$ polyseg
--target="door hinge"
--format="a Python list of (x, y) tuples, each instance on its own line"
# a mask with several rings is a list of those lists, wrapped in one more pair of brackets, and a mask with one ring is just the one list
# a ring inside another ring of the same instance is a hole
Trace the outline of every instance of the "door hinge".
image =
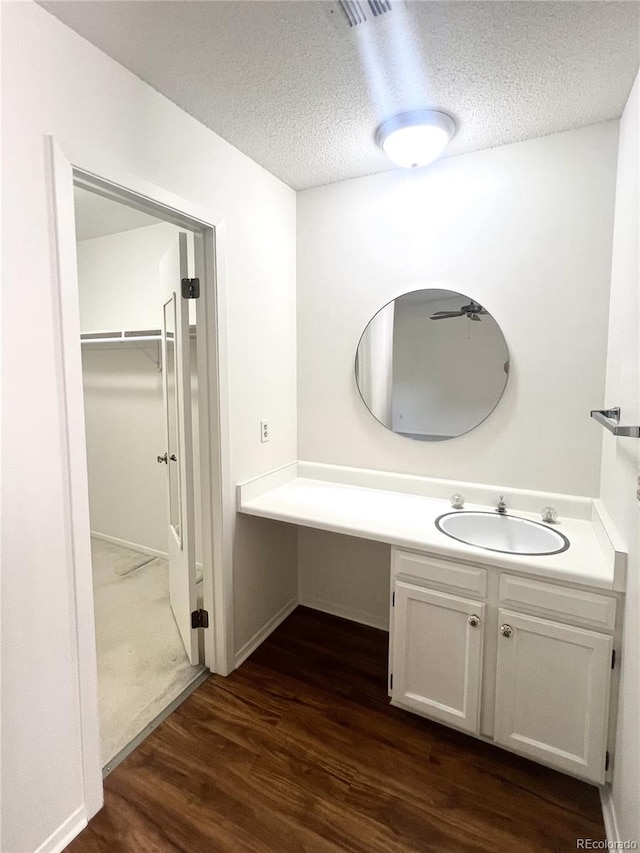
[(393, 674), (390, 674), (390, 689), (393, 690)]
[(392, 595), (392, 606), (395, 607), (395, 590)]
[(606, 772), (609, 768), (610, 760), (610, 756), (609, 751), (606, 751), (605, 758), (605, 770)]
[(615, 669), (616, 659), (616, 650), (614, 649), (612, 650), (611, 665), (611, 669)]
[(200, 296), (200, 282), (199, 278), (181, 278), (182, 296), (185, 299), (198, 299)]
[(204, 628), (208, 628), (209, 624), (209, 616), (207, 611), (203, 609), (199, 609), (191, 612), (191, 625), (192, 629)]

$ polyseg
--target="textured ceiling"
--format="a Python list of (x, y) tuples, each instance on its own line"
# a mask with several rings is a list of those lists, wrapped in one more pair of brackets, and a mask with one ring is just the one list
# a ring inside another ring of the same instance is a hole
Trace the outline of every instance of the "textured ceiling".
[(393, 113), (430, 106), (451, 113), (459, 129), (447, 156), (522, 140), (620, 116), (639, 65), (640, 6), (637, 2), (509, 1), (424, 0), (407, 3), (406, 9), (349, 30), (340, 10), (329, 0), (225, 0), (148, 2), (144, 0), (56, 0), (40, 4), (83, 36), (296, 190), (391, 169), (391, 164), (373, 142), (376, 126)]

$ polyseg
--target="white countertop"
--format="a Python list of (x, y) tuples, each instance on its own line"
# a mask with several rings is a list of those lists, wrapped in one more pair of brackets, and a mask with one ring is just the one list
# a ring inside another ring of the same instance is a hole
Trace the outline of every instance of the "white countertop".
[[(601, 545), (602, 537), (591, 520), (562, 517), (554, 527), (568, 538), (571, 547), (564, 552), (550, 555), (528, 556), (496, 552), (458, 542), (442, 533), (435, 526), (435, 518), (452, 510), (448, 501), (438, 498), (297, 476), (279, 483), (285, 475), (270, 480), (268, 489), (257, 495), (256, 480), (238, 489), (238, 509), (243, 513), (378, 541), (427, 553), (444, 558), (513, 570), (523, 573), (608, 590), (622, 590), (624, 580), (619, 571), (614, 571), (614, 561)], [(512, 515), (539, 521), (539, 515), (519, 510)], [(465, 510), (488, 510), (494, 507), (467, 503)]]

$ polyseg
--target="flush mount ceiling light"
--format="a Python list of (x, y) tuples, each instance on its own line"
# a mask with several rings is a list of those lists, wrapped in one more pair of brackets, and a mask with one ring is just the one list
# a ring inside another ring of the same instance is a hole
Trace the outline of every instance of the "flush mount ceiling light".
[(402, 167), (411, 168), (427, 165), (437, 158), (455, 134), (456, 127), (452, 118), (443, 112), (431, 110), (419, 110), (396, 115), (382, 123), (376, 131), (376, 141), (394, 163)]

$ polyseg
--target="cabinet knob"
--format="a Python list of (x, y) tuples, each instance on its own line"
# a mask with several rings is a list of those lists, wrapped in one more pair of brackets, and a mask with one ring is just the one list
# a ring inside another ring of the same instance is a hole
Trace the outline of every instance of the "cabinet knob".
[(509, 638), (513, 635), (513, 630), (511, 626), (507, 624), (503, 624), (500, 628), (500, 632), (504, 637)]
[(480, 619), (481, 618), (474, 614), (468, 617), (468, 624), (473, 628), (477, 627), (480, 623)]

